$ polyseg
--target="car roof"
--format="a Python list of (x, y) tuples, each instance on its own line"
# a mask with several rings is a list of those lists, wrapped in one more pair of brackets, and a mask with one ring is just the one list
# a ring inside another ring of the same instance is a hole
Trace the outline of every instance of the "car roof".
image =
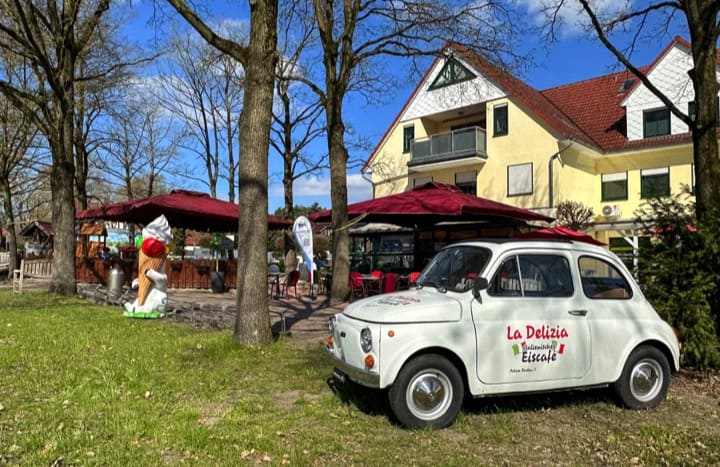
[(556, 238), (541, 239), (533, 238), (478, 238), (458, 241), (451, 244), (446, 247), (461, 245), (482, 246), (489, 246), (494, 245), (493, 249), (500, 249), (505, 250), (517, 246), (543, 248), (555, 248), (591, 251), (609, 253), (607, 248), (585, 242), (575, 240)]

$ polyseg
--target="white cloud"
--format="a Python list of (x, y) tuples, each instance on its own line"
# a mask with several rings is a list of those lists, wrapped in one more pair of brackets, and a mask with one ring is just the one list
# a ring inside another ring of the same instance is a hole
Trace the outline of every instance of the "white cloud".
[[(299, 196), (330, 197), (330, 181), (329, 177), (307, 176), (296, 181), (294, 185), (294, 195)], [(361, 174), (350, 174), (347, 178), (348, 199), (350, 203), (361, 200), (369, 199), (372, 195), (372, 189), (370, 183), (363, 178)]]
[(329, 178), (323, 178), (315, 176), (307, 176), (300, 179), (296, 180), (293, 187), (294, 195), (299, 196), (330, 196), (330, 182)]
[(348, 197), (349, 203), (366, 200), (372, 198), (372, 185), (367, 180), (363, 178), (361, 174), (352, 174), (347, 177), (348, 193)]
[[(304, 177), (296, 181), (293, 188), (293, 192), (296, 204), (301, 205), (312, 204), (313, 201), (317, 201), (321, 206), (330, 207), (330, 180), (328, 175), (318, 176), (313, 175)], [(348, 203), (352, 203), (369, 199), (372, 197), (372, 187), (370, 183), (363, 178), (361, 174), (348, 174), (347, 179)], [(283, 188), (281, 183), (272, 183), (270, 189), (271, 205), (273, 200), (281, 202), (283, 195)]]
[[(589, 19), (579, 2), (573, 1), (565, 1), (560, 8), (557, 16), (561, 25), (558, 30), (564, 38), (582, 34), (590, 25)], [(546, 16), (546, 11), (550, 6), (555, 4), (558, 0), (518, 0), (518, 4), (526, 9), (532, 21), (539, 25), (543, 24), (547, 21)], [(596, 0), (591, 4), (594, 11), (601, 17), (608, 15), (617, 15), (619, 12), (628, 10), (632, 4), (632, 0)]]

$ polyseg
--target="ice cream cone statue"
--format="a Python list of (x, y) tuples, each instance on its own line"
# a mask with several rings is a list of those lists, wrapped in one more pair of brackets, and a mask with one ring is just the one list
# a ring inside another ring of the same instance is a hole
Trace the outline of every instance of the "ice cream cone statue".
[(161, 215), (145, 227), (142, 232), (142, 236), (139, 241), (138, 272), (138, 278), (133, 281), (133, 288), (138, 287), (138, 295), (135, 301), (124, 305), (126, 316), (139, 317), (159, 317), (164, 314), (167, 302), (167, 281), (166, 268), (167, 246), (172, 238), (170, 227), (164, 215)]

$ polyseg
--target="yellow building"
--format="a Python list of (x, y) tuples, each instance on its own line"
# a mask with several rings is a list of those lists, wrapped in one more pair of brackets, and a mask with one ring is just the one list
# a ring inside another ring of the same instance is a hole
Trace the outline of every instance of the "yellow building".
[[(363, 170), (372, 175), (375, 197), (401, 192), (428, 181), (455, 184), (468, 193), (554, 216), (556, 205), (562, 201), (577, 201), (592, 209), (597, 216), (591, 234), (603, 242), (637, 246), (636, 210), (647, 198), (676, 194), (694, 183), (691, 136), (686, 125), (675, 116), (629, 72), (620, 72), (540, 91), (498, 68), (483, 58), (457, 45), (450, 44), (445, 56), (434, 61), (369, 158)], [(649, 66), (641, 68), (652, 82), (681, 109), (687, 109), (692, 116), (694, 93), (687, 72), (692, 66), (689, 43), (676, 37)]]

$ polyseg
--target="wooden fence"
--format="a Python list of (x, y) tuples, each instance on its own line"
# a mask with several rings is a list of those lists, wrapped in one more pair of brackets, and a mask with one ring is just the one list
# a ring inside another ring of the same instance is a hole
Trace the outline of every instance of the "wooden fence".
[[(211, 272), (215, 271), (216, 264), (214, 260), (191, 260), (187, 259), (180, 261), (167, 261), (166, 270), (168, 277), (168, 288), (210, 289)], [(98, 259), (76, 257), (76, 281), (86, 283), (96, 283), (106, 285), (112, 265), (109, 261)], [(219, 261), (217, 270), (225, 272), (225, 289), (236, 288), (237, 266), (235, 261)], [(117, 265), (123, 269), (125, 284), (129, 286), (133, 279), (137, 277), (138, 265), (136, 260), (123, 260)]]

